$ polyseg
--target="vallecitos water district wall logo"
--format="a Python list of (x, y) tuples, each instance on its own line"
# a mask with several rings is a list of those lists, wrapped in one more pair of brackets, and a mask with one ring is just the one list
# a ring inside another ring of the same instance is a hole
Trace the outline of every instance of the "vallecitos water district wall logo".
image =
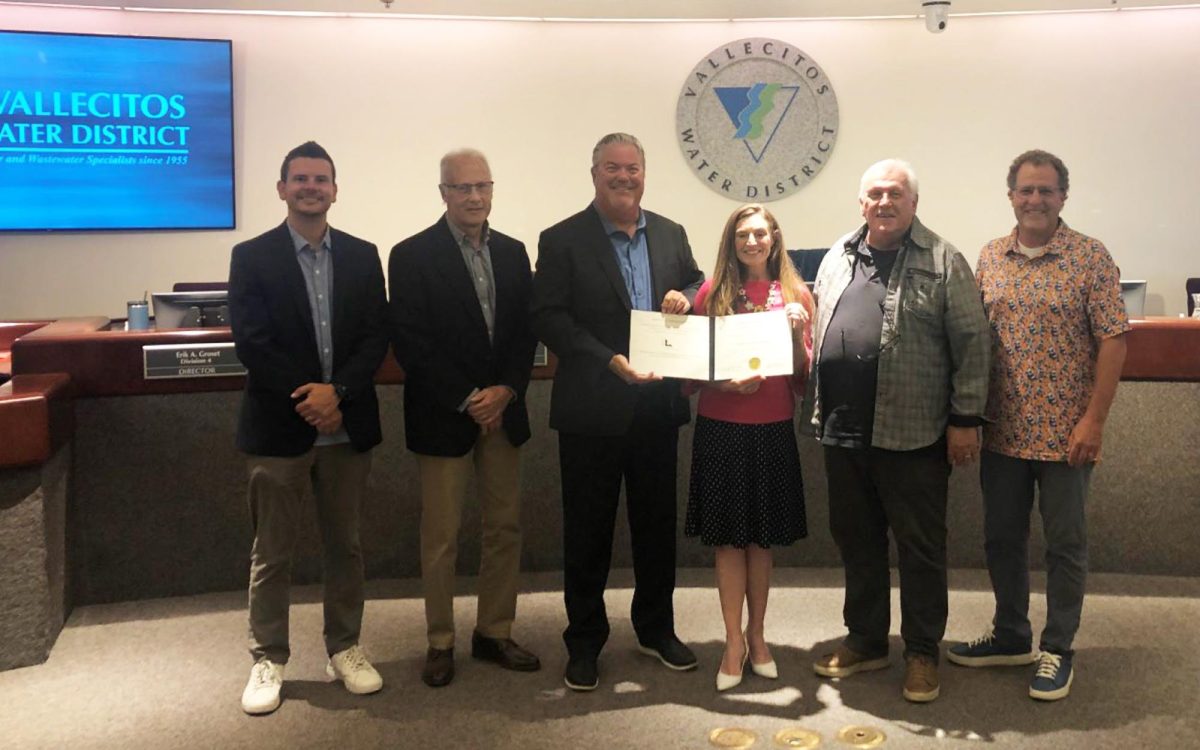
[(691, 70), (678, 99), (676, 117), (678, 138), (684, 157), (698, 178), (716, 192), (738, 202), (769, 202), (792, 195), (808, 184), (828, 161), (836, 141), (839, 123), (837, 99), (830, 81), (818, 64), (796, 47), (776, 39), (746, 38), (716, 48)]

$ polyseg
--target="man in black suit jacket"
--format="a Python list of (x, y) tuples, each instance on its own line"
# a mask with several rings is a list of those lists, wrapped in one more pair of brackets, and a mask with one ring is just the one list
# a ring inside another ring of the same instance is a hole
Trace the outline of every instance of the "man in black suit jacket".
[(559, 358), (552, 393), (550, 425), (559, 432), (564, 518), (564, 592), (569, 624), (563, 635), (569, 658), (564, 681), (573, 690), (592, 690), (598, 685), (597, 658), (610, 632), (603, 599), (611, 560), (612, 539), (622, 478), (625, 483), (636, 583), (631, 615), (640, 650), (678, 671), (696, 667), (695, 655), (675, 636), (672, 599), (675, 581), (677, 428), (690, 419), (688, 402), (681, 396), (678, 382), (634, 371), (628, 362), (630, 309), (686, 314), (704, 277), (695, 264), (683, 227), (663, 217), (640, 210), (645, 163), (642, 145), (631, 135), (616, 132), (601, 139), (593, 150), (591, 172), (595, 189), (595, 201), (583, 211), (544, 231), (540, 238), (532, 308), (533, 330)]
[(248, 454), (249, 484), (248, 499), (255, 533), (249, 585), (250, 650), (255, 663), (242, 698), (243, 709), (250, 714), (268, 713), (279, 706), (284, 666), (289, 659), (288, 620), (291, 557), (306, 491), (311, 481), (323, 547), (325, 644), (330, 660), (325, 671), (353, 693), (372, 693), (383, 687), (381, 677), (367, 661), (358, 645), (363, 609), (363, 565), (358, 531), (360, 506), (366, 490), (371, 448), (382, 440), (373, 377), (387, 349), (386, 299), (381, 265), (376, 246), (329, 227), (325, 216), (337, 193), (333, 162), (322, 146), (310, 141), (290, 151), (284, 160), (276, 191), (289, 208), (285, 223), (233, 248), (229, 281), (230, 320), (238, 357), (248, 370), (237, 435), (238, 448)]
[(519, 447), (531, 437), (525, 399), (536, 341), (529, 329), (530, 264), (523, 244), (487, 225), (494, 185), (484, 154), (466, 148), (443, 156), (439, 189), (448, 209), (436, 224), (394, 246), (389, 259), (390, 303), (394, 352), (405, 373), (404, 404), (407, 447), (417, 455), (422, 494), (421, 557), (429, 647), (422, 678), (431, 688), (448, 684), (454, 676), (454, 633), (453, 606), (457, 542), (462, 504), (470, 476), (474, 472), (482, 515), (482, 538), (477, 621), (472, 640), (472, 655), (521, 672), (540, 669), (538, 658), (512, 641), (520, 560)]

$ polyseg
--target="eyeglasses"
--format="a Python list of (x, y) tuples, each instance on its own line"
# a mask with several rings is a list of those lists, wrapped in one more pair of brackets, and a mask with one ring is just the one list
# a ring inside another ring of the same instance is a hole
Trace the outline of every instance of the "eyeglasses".
[(1061, 188), (1024, 186), (1013, 190), (1016, 194), (1024, 198), (1032, 197), (1035, 193), (1043, 199), (1052, 197), (1061, 191)]
[(488, 195), (492, 193), (494, 185), (494, 181), (483, 181), (485, 182), (472, 183), (442, 184), (439, 186), (463, 196), (467, 196), (471, 194), (472, 190), (478, 191), (481, 195)]

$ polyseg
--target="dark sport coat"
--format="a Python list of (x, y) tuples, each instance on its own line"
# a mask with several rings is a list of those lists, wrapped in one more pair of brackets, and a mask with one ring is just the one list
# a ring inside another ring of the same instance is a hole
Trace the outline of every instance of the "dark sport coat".
[[(296, 413), (291, 393), (302, 384), (322, 382), (322, 371), (307, 290), (287, 223), (233, 247), (229, 279), (229, 313), (237, 355), (248, 371), (237, 431), (237, 448), (252, 455), (289, 456), (301, 455), (312, 447), (318, 432)], [(374, 377), (387, 349), (387, 309), (382, 269), (376, 246), (331, 227), (330, 234), (333, 287), (331, 304), (333, 353), (332, 381), (349, 389), (340, 406), (345, 428), (355, 449), (365, 451), (382, 441)]]
[(517, 394), (502, 413), (502, 427), (509, 441), (518, 447), (531, 437), (525, 398), (536, 341), (529, 328), (530, 264), (523, 242), (489, 229), (488, 245), (495, 285), (494, 335), (491, 342), (477, 295), (460, 248), (444, 216), (436, 224), (396, 244), (388, 259), (393, 350), (405, 373), (404, 404), (406, 442), (409, 449), (420, 454), (451, 457), (465, 455), (475, 445), (480, 427), (460, 406), (473, 390), (504, 384)]
[[(628, 356), (631, 302), (612, 247), (595, 207), (591, 206), (544, 231), (540, 236), (532, 305), (533, 331), (559, 359), (552, 391), (550, 427), (565, 433), (600, 436), (618, 436), (627, 433), (640, 400), (642, 411), (665, 424), (680, 426), (690, 419), (689, 403), (680, 393), (678, 381), (670, 379), (643, 385), (628, 385), (609, 370), (609, 362), (616, 352)], [(658, 215), (644, 210), (655, 311), (668, 290), (679, 290), (692, 302), (705, 276), (697, 267), (683, 226)]]

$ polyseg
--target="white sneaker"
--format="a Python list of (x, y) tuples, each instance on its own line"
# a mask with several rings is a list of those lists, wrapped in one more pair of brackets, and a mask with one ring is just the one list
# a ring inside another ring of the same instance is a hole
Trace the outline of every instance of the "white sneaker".
[(280, 694), (283, 681), (284, 664), (276, 664), (266, 658), (254, 664), (242, 697), (242, 708), (247, 714), (256, 715), (267, 714), (277, 709), (281, 702)]
[(356, 644), (331, 656), (326, 668), (326, 674), (331, 678), (342, 680), (347, 690), (354, 694), (367, 694), (379, 691), (383, 684), (382, 678), (367, 660), (360, 646)]

